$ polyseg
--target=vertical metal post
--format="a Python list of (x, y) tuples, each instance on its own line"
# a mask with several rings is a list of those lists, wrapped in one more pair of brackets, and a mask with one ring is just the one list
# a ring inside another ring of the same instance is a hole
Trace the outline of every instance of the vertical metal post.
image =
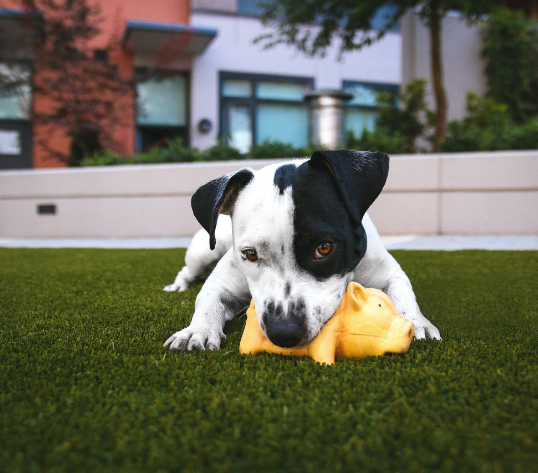
[(310, 104), (310, 140), (311, 144), (334, 149), (345, 145), (345, 136), (344, 132), (345, 120), (345, 104), (354, 96), (341, 90), (333, 89), (323, 89), (305, 95), (305, 100)]

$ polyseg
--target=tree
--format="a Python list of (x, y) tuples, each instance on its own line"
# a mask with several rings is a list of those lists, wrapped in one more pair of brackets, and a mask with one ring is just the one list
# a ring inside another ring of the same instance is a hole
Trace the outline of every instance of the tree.
[(497, 102), (507, 105), (511, 116), (516, 122), (521, 124), (538, 115), (538, 22), (527, 17), (522, 13), (500, 9), (492, 14), (484, 29), (482, 55), (485, 61), (485, 74), (487, 79), (488, 89), (487, 96)]
[[(72, 165), (104, 148), (115, 149), (119, 146), (115, 138), (115, 132), (118, 126), (126, 126), (130, 102), (123, 99), (133, 96), (134, 84), (121, 70), (115, 60), (120, 49), (120, 40), (112, 37), (102, 49), (95, 50), (95, 40), (102, 32), (100, 27), (102, 20), (98, 4), (85, 0), (23, 0), (23, 6), (31, 22), (35, 40), (35, 72), (33, 84), (34, 108), (32, 112), (32, 120), (38, 133), (35, 137), (36, 143), (50, 156)], [(56, 130), (62, 130), (72, 143), (69, 150), (58, 148), (51, 138)]]
[(425, 98), (426, 81), (421, 79), (414, 79), (401, 90), (396, 98), (400, 105), (397, 109), (394, 105), (395, 97), (387, 92), (377, 92), (377, 102), (379, 107), (375, 130), (371, 131), (364, 129), (360, 137), (355, 137), (352, 131), (348, 131), (348, 139), (347, 146), (358, 149), (382, 150), (388, 154), (417, 153), (417, 140), (430, 141), (429, 131), (431, 127), (433, 113), (428, 109)]
[[(431, 47), (431, 70), (436, 109), (433, 143), (433, 151), (438, 152), (445, 135), (447, 120), (447, 102), (444, 84), (441, 46), (442, 20), (450, 10), (459, 10), (469, 22), (474, 22), (493, 8), (495, 1), (483, 0), (394, 0), (390, 2), (379, 0), (303, 0), (299, 1), (279, 0), (265, 0), (262, 4), (264, 11), (262, 18), (265, 25), (272, 27), (277, 31), (258, 37), (256, 41), (265, 43), (265, 47), (271, 47), (280, 43), (293, 45), (309, 55), (323, 54), (334, 39), (340, 39), (340, 54), (360, 48), (382, 38), (388, 30), (394, 27), (407, 11), (415, 9), (423, 22), (429, 28)], [(390, 13), (385, 15), (385, 25), (377, 29), (373, 29), (373, 21), (381, 8), (390, 6)]]

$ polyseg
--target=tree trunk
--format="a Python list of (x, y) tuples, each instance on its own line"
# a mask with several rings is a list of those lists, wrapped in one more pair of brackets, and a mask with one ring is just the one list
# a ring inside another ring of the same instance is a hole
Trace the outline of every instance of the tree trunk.
[(447, 101), (443, 78), (443, 71), (441, 51), (441, 43), (442, 21), (445, 14), (434, 8), (432, 8), (429, 15), (429, 25), (431, 49), (431, 69), (436, 108), (435, 127), (433, 142), (433, 152), (439, 152), (441, 143), (445, 137), (446, 126), (447, 122)]

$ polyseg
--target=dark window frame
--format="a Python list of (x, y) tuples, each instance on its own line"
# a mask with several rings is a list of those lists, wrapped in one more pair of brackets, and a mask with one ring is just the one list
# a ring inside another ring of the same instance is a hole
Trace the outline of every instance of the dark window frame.
[[(150, 150), (142, 150), (142, 132), (154, 130), (176, 132), (176, 136), (183, 136), (183, 146), (190, 147), (190, 138), (191, 92), (191, 72), (166, 69), (158, 69), (156, 70), (144, 67), (135, 67), (135, 95), (133, 103), (133, 112), (135, 132), (134, 137), (134, 146), (136, 152), (145, 152)], [(186, 80), (185, 94), (186, 92), (186, 124), (178, 126), (172, 125), (152, 125), (138, 124), (138, 104), (137, 85), (142, 82), (159, 78), (160, 77), (184, 77)]]
[[(257, 142), (257, 108), (258, 104), (267, 105), (307, 105), (306, 101), (287, 100), (277, 99), (261, 99), (256, 97), (257, 86), (259, 82), (287, 83), (306, 84), (310, 90), (314, 90), (315, 80), (310, 77), (265, 74), (239, 73), (227, 71), (220, 71), (219, 76), (219, 136), (223, 144), (228, 144), (229, 130), (229, 124), (227, 118), (228, 107), (231, 105), (244, 105), (249, 107), (252, 129), (252, 138), (251, 147), (255, 146)], [(250, 81), (252, 85), (250, 97), (232, 96), (223, 96), (223, 89), (225, 80), (246, 80)]]

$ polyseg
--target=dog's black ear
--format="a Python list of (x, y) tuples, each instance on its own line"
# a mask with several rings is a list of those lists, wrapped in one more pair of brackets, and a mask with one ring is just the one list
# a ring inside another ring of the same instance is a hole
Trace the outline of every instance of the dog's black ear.
[(239, 193), (252, 179), (254, 175), (252, 170), (248, 168), (244, 168), (234, 173), (231, 173), (211, 181), (198, 189), (192, 197), (191, 202), (191, 207), (196, 218), (201, 225), (210, 234), (210, 249), (213, 250), (216, 244), (215, 231), (219, 214), (229, 214)]
[(325, 167), (331, 174), (350, 214), (356, 224), (360, 224), (366, 211), (378, 196), (385, 185), (389, 169), (389, 158), (387, 154), (379, 152), (344, 150), (336, 151), (316, 151), (308, 162), (310, 166)]

